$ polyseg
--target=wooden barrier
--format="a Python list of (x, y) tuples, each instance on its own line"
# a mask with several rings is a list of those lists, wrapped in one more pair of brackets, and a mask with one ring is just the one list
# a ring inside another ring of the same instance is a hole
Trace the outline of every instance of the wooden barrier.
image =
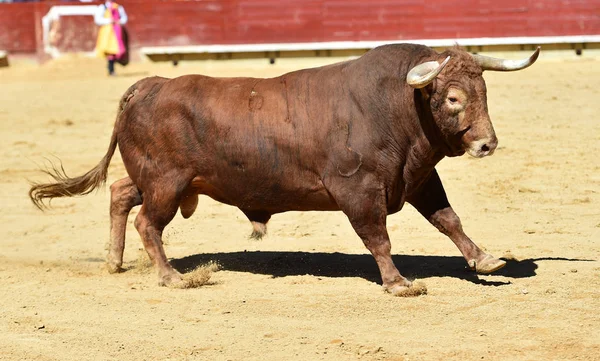
[[(135, 50), (147, 47), (164, 47), (260, 44), (303, 44), (336, 43), (400, 42), (420, 40), (461, 39), (538, 38), (600, 35), (600, 0), (575, 0), (567, 1), (545, 0), (506, 0), (494, 2), (486, 0), (465, 0), (458, 2), (454, 0), (425, 1), (407, 0), (215, 0), (195, 1), (121, 0), (129, 16), (130, 46)], [(53, 6), (85, 6), (91, 3), (45, 1), (41, 2), (0, 4), (0, 47), (12, 53), (32, 53), (45, 54), (43, 20)], [(55, 32), (63, 42), (56, 44), (57, 53), (68, 51), (91, 51), (94, 45), (95, 27), (90, 15), (61, 17), (59, 30)]]
[[(354, 42), (327, 42), (305, 43), (265, 44), (243, 44), (209, 45), (142, 47), (139, 52), (154, 62), (168, 61), (176, 65), (181, 61), (190, 60), (247, 58), (268, 58), (272, 64), (277, 58), (286, 57), (301, 57), (338, 56), (360, 55), (375, 47), (389, 43), (385, 41), (358, 41)], [(574, 50), (579, 55), (586, 48), (600, 48), (600, 35), (593, 36), (536, 37), (492, 38), (454, 39), (427, 39), (401, 40), (406, 43), (422, 44), (434, 48), (441, 49), (453, 46), (457, 44), (474, 53), (493, 50), (534, 50), (539, 45), (544, 45), (546, 49)]]

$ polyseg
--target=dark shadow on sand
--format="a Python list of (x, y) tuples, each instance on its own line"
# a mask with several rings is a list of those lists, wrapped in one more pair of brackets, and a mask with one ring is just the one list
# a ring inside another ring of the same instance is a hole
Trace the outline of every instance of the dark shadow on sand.
[[(381, 283), (379, 272), (373, 257), (369, 254), (360, 255), (337, 253), (328, 253), (245, 251), (242, 252), (198, 254), (179, 259), (171, 259), (171, 264), (180, 272), (187, 272), (198, 266), (212, 261), (218, 263), (223, 270), (270, 275), (274, 277), (280, 277), (302, 275), (310, 275), (328, 277), (360, 277), (372, 282)], [(453, 277), (479, 284), (493, 286), (509, 285), (511, 281), (491, 281), (479, 278), (477, 274), (466, 267), (466, 261), (461, 257), (449, 256), (394, 255), (393, 261), (404, 276), (410, 279), (422, 279), (432, 277)], [(581, 259), (555, 258), (538, 258), (518, 261), (506, 258), (507, 263), (505, 267), (493, 274), (510, 278), (524, 278), (536, 276), (537, 261), (592, 261)]]

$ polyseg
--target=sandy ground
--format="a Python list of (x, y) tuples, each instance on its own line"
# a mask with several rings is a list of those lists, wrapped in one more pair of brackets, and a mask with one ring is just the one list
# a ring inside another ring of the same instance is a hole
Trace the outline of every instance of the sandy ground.
[[(109, 227), (107, 188), (82, 198), (54, 200), (53, 209), (42, 214), (27, 199), (28, 180), (47, 180), (37, 169), (47, 157), (62, 160), (69, 175), (79, 175), (96, 165), (107, 149), (119, 97), (136, 79), (155, 74), (167, 76), (195, 73), (223, 76), (272, 76), (303, 67), (318, 65), (333, 59), (286, 59), (272, 66), (261, 60), (184, 63), (175, 68), (168, 64), (139, 63), (118, 69), (119, 77), (107, 78), (101, 60), (81, 58), (64, 59), (39, 66), (20, 62), (0, 71), (0, 127), (2, 134), (0, 161), (0, 287), (0, 360), (519, 360), (600, 360), (600, 163), (599, 159), (600, 129), (599, 103), (600, 57), (551, 56), (543, 54), (537, 65), (518, 73), (486, 73), (490, 112), (501, 144), (493, 157), (478, 160), (466, 157), (444, 160), (437, 166), (452, 204), (463, 221), (466, 232), (489, 253), (509, 259), (507, 267), (495, 275), (478, 277), (469, 271), (455, 246), (407, 205), (403, 211), (388, 218), (396, 264), (405, 276), (425, 282), (430, 293), (417, 298), (396, 298), (382, 292), (376, 264), (341, 213), (294, 212), (273, 216), (267, 237), (260, 241), (248, 240), (252, 226), (238, 210), (203, 197), (196, 215), (185, 221), (179, 214), (166, 230), (166, 253), (180, 271), (215, 260), (223, 269), (213, 274), (210, 284), (199, 289), (176, 290), (157, 286), (156, 273), (136, 266), (142, 244), (130, 218), (125, 255), (126, 273), (109, 275), (103, 264)], [(126, 175), (118, 155), (110, 165), (109, 184)]]

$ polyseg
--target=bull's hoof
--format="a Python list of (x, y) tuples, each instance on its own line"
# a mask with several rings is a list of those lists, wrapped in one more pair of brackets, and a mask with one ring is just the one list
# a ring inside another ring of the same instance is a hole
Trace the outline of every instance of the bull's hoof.
[(110, 274), (120, 273), (124, 271), (122, 267), (122, 258), (120, 258), (116, 257), (109, 252), (106, 258), (106, 263), (107, 269)]
[(113, 263), (108, 261), (106, 264), (108, 272), (111, 274), (114, 274), (123, 272), (124, 270), (121, 266), (123, 265), (121, 264)]
[(488, 254), (479, 261), (473, 260), (469, 261), (470, 268), (481, 274), (489, 274), (498, 270), (502, 268), (506, 265), (506, 262), (491, 255)]
[(164, 275), (160, 276), (159, 277), (159, 283), (158, 281), (159, 286), (163, 286), (175, 288), (179, 288), (178, 285), (184, 282), (181, 274), (174, 270)]

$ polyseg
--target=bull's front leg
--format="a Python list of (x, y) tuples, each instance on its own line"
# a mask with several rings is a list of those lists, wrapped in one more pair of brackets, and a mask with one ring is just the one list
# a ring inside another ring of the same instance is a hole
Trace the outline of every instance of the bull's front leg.
[(346, 214), (352, 226), (374, 258), (380, 270), (384, 290), (394, 295), (403, 295), (412, 286), (411, 282), (402, 276), (394, 264), (391, 255), (391, 245), (386, 227), (387, 209), (385, 199), (385, 193), (384, 189), (358, 190), (357, 186), (343, 188), (338, 191), (330, 189), (342, 211)]
[(416, 193), (412, 195), (406, 200), (411, 204), (433, 225), (441, 232), (450, 238), (458, 248), (464, 257), (471, 269), (475, 270), (479, 273), (486, 274), (493, 272), (505, 266), (506, 262), (484, 252), (464, 233), (461, 222), (449, 203), (441, 181), (435, 168), (431, 175)]
[(380, 271), (384, 290), (394, 295), (401, 295), (413, 284), (408, 280), (402, 276), (394, 264), (391, 255), (391, 245), (384, 221), (373, 222), (375, 219), (368, 217), (351, 218), (351, 223), (356, 232), (362, 240), (366, 247), (374, 257)]

